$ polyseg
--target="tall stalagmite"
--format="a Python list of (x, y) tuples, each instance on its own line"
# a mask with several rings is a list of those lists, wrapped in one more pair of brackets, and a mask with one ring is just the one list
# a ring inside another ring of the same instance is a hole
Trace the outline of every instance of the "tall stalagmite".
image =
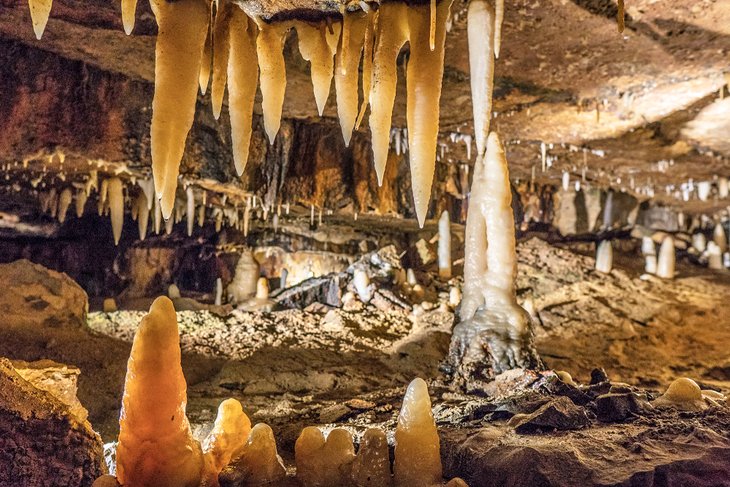
[(465, 234), (464, 286), (462, 303), (458, 315), (459, 322), (454, 329), (449, 356), (453, 371), (466, 388), (478, 387), (480, 382), (511, 368), (538, 368), (541, 363), (533, 344), (532, 322), (528, 313), (517, 304), (515, 289), (517, 267), (514, 218), (511, 206), (511, 190), (507, 163), (503, 148), (496, 133), (492, 132), (488, 138), (486, 156), (477, 158), (469, 205)]

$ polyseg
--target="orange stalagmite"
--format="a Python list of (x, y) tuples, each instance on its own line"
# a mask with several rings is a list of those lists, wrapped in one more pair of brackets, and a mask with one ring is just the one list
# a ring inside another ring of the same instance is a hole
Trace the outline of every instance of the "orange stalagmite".
[(205, 478), (205, 462), (200, 444), (193, 438), (186, 414), (186, 383), (182, 369), (177, 320), (172, 302), (166, 297), (159, 297), (153, 303), (148, 314), (144, 317), (134, 339), (127, 369), (120, 421), (120, 431), (117, 449), (117, 480), (126, 487), (154, 486), (159, 487), (198, 487)]
[(231, 398), (224, 401), (220, 404), (213, 429), (207, 438), (204, 445), (205, 454), (209, 464), (215, 472), (219, 472), (229, 464), (231, 460), (240, 457), (243, 451), (251, 430), (251, 421), (244, 412), (239, 401)]

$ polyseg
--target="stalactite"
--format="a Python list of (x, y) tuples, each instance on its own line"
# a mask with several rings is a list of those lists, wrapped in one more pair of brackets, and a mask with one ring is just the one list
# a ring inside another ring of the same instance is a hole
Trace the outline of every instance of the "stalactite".
[(486, 144), (489, 133), (492, 106), (493, 80), (494, 76), (495, 26), (494, 12), (489, 2), (485, 0), (473, 0), (468, 4), (467, 25), (469, 52), (470, 77), (474, 123), (474, 130), (478, 155), (483, 155), (486, 149)]
[(286, 71), (283, 53), (283, 47), (287, 32), (291, 27), (291, 23), (287, 22), (271, 23), (271, 24), (261, 21), (258, 24), (260, 30), (256, 43), (258, 60), (260, 72), (260, 87), (262, 95), (262, 107), (265, 130), (270, 143), (273, 143), (280, 126), (281, 118), (286, 87)]
[(192, 236), (195, 220), (195, 197), (193, 187), (189, 185), (186, 189), (186, 212), (187, 234), (188, 236)]
[(198, 88), (198, 80), (206, 35), (210, 17), (210, 5), (203, 0), (181, 0), (174, 2), (163, 0), (152, 0), (151, 5), (158, 24), (158, 32), (156, 45), (155, 84), (151, 133), (152, 164), (156, 194), (161, 200), (162, 216), (168, 219), (171, 215), (174, 206), (179, 166), (184, 151), (187, 135), (192, 125)]
[(123, 185), (120, 179), (115, 177), (108, 180), (108, 195), (110, 212), (113, 235), (115, 245), (118, 245), (121, 235), (124, 218), (124, 204)]
[(409, 156), (414, 206), (419, 225), (423, 227), (430, 202), (431, 190), (435, 168), (435, 163), (439, 125), (439, 106), (444, 65), (445, 27), (451, 4), (451, 0), (443, 0), (437, 8), (436, 50), (431, 51), (428, 45), (429, 25), (428, 7), (412, 6), (408, 8), (408, 22), (410, 34), (410, 54), (407, 70), (407, 115)]
[(163, 219), (162, 217), (159, 199), (153, 197), (154, 201), (154, 212), (153, 210), (154, 218), (154, 228), (155, 234), (160, 234), (161, 228), (161, 223)]
[(348, 147), (359, 110), (358, 86), (359, 66), (365, 38), (365, 34), (368, 24), (368, 15), (360, 11), (350, 12), (345, 10), (343, 17), (342, 35), (336, 57), (335, 84), (338, 117), (345, 145)]
[(134, 28), (135, 22), (137, 4), (137, 0), (121, 0), (121, 4), (122, 20), (124, 30), (127, 35), (131, 35)]
[(42, 36), (46, 26), (52, 6), (52, 0), (28, 0), (31, 18), (34, 32), (37, 39), (40, 40)]
[(254, 22), (250, 19), (238, 8), (234, 8), (230, 15), (230, 48), (228, 62), (228, 89), (232, 144), (234, 162), (237, 174), (242, 175), (247, 163), (252, 130), (252, 118), (258, 78), (258, 63), (256, 49), (257, 28)]
[(215, 295), (214, 304), (217, 306), (222, 306), (223, 288), (222, 280), (219, 276), (217, 279), (216, 277), (215, 290)]
[(500, 53), (502, 32), (502, 27), (504, 16), (504, 0), (495, 0), (494, 44), (494, 50), (495, 58), (499, 58)]
[(213, 12), (211, 8), (211, 19), (210, 19), (204, 44), (203, 54), (198, 78), (200, 91), (202, 95), (206, 94), (210, 79), (212, 68), (213, 57), (212, 34), (212, 25), (214, 21)]
[(443, 279), (450, 279), (452, 273), (451, 250), (451, 223), (448, 211), (443, 211), (439, 220), (438, 260), (439, 266), (439, 277)]
[[(713, 231), (713, 239), (714, 243), (719, 247), (720, 252), (725, 252), (728, 248), (728, 242), (725, 230), (721, 223), (717, 223)], [(60, 209), (59, 212), (60, 215)]]
[(58, 206), (57, 216), (59, 223), (64, 223), (66, 218), (67, 212), (72, 200), (72, 193), (70, 188), (64, 188), (61, 192), (59, 197)]
[(362, 82), (363, 98), (354, 128), (358, 129), (364, 117), (368, 105), (370, 101), (372, 80), (374, 47), (376, 35), (378, 20), (377, 22), (379, 12), (371, 9), (367, 13), (367, 24), (364, 36), (362, 70)]
[(340, 33), (341, 24), (333, 24), (328, 27), (324, 21), (317, 25), (302, 21), (295, 21), (295, 27), (297, 32), (300, 54), (305, 60), (310, 62), (311, 76), (314, 92), (314, 96), (319, 115), (322, 116), (330, 90), (334, 64), (333, 58), (335, 53)]
[[(218, 4), (219, 8), (215, 16), (213, 27), (213, 59), (212, 70), (211, 101), (214, 118), (217, 120), (220, 116), (227, 80), (227, 72), (229, 64), (230, 45), (231, 41), (230, 36), (231, 15), (234, 10), (240, 10), (240, 8), (224, 0), (220, 0)], [(249, 65), (247, 69), (252, 69)]]
[(85, 206), (88, 199), (88, 197), (84, 189), (78, 189), (76, 193), (75, 206), (76, 216), (79, 218), (83, 217), (84, 213)]
[(150, 211), (148, 207), (146, 195), (144, 193), (140, 193), (136, 201), (137, 208), (138, 214), (138, 223), (139, 239), (144, 240), (146, 236), (147, 232)]

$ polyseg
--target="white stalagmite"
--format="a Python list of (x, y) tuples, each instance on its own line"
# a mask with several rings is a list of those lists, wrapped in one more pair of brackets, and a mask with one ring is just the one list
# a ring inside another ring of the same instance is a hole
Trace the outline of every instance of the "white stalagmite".
[(187, 234), (188, 236), (192, 236), (195, 220), (195, 197), (193, 188), (190, 184), (186, 189), (186, 212)]
[(147, 232), (150, 211), (148, 208), (147, 199), (146, 195), (142, 191), (139, 195), (136, 201), (138, 215), (137, 219), (138, 225), (139, 239), (144, 240), (146, 236)]
[(675, 248), (673, 238), (667, 235), (662, 242), (659, 252), (656, 275), (661, 278), (668, 279), (673, 279), (675, 272)]
[(348, 147), (359, 110), (358, 87), (359, 67), (368, 21), (367, 14), (361, 11), (350, 12), (346, 10), (343, 14), (343, 22), (342, 33), (339, 47), (336, 57), (335, 82), (338, 117), (345, 145)]
[(439, 220), (438, 260), (439, 268), (439, 277), (443, 279), (450, 279), (452, 274), (451, 249), (451, 223), (448, 211), (443, 211)]
[(438, 132), (439, 128), (439, 106), (443, 76), (446, 26), (451, 4), (451, 0), (443, 0), (436, 8), (436, 45), (433, 51), (427, 46), (430, 26), (429, 8), (425, 6), (408, 6), (408, 22), (410, 46), (410, 54), (407, 70), (407, 109), (408, 143), (412, 188), (415, 211), (420, 227), (423, 227), (428, 210), (435, 167)]
[(657, 256), (655, 255), (645, 255), (645, 272), (649, 274), (656, 274), (657, 270)]
[(121, 5), (122, 21), (124, 30), (127, 35), (131, 35), (134, 28), (137, 4), (137, 0), (121, 0)]
[(174, 207), (178, 173), (188, 133), (192, 125), (199, 82), (199, 75), (204, 46), (210, 19), (210, 4), (203, 0), (180, 0), (173, 2), (165, 0), (151, 0), (151, 6), (158, 24), (158, 32), (156, 44), (155, 79), (151, 133), (152, 164), (156, 195), (161, 201), (162, 216), (169, 219)]
[(597, 247), (595, 263), (595, 269), (600, 272), (605, 273), (611, 273), (613, 262), (613, 254), (612, 245), (610, 240), (602, 240)]
[(84, 189), (79, 189), (76, 193), (75, 207), (76, 215), (79, 219), (83, 216), (85, 207), (88, 197)]
[(727, 177), (720, 177), (717, 182), (718, 190), (718, 197), (722, 199), (726, 199), (730, 193), (730, 185)]
[[(405, 3), (397, 2), (390, 2), (381, 4), (378, 14), (376, 41), (373, 54), (372, 79), (369, 95), (370, 112), (369, 123), (371, 134), (374, 165), (379, 185), (382, 185), (387, 159), (392, 115), (396, 92), (397, 78), (397, 57), (402, 47), (408, 39), (408, 12), (410, 8)], [(425, 73), (433, 75), (432, 66), (428, 66)]]
[(370, 285), (370, 279), (367, 273), (364, 269), (359, 268), (355, 268), (353, 272), (353, 284), (357, 293), (359, 297), (362, 302), (367, 303), (372, 299), (373, 293), (373, 289)]
[(643, 255), (656, 255), (656, 246), (652, 238), (648, 236), (643, 236), (641, 243), (641, 251)]
[(218, 277), (215, 284), (216, 285), (215, 290), (215, 299), (214, 303), (217, 307), (218, 306), (222, 305), (223, 289), (222, 278)]
[(286, 87), (286, 71), (283, 53), (283, 48), (286, 35), (291, 27), (290, 22), (267, 23), (261, 20), (258, 24), (260, 30), (256, 42), (258, 61), (260, 72), (260, 87), (262, 95), (262, 107), (265, 131), (272, 145), (280, 127), (281, 118)]
[(29, 0), (29, 5), (33, 28), (36, 38), (40, 41), (46, 26), (52, 5), (52, 0)]
[(398, 419), (395, 435), (394, 479), (396, 487), (406, 487), (439, 485), (442, 481), (442, 467), (440, 455), (440, 443), (437, 429), (431, 408), (431, 404), (427, 385), (423, 379), (417, 378), (410, 383), (406, 392)]
[(697, 190), (698, 198), (702, 201), (707, 201), (710, 195), (712, 186), (710, 181), (701, 181), (697, 183)]
[(724, 269), (722, 256), (722, 252), (719, 246), (713, 241), (708, 243), (707, 249), (708, 261), (708, 268), (716, 270), (720, 270)]
[(68, 209), (71, 203), (72, 199), (72, 193), (70, 188), (66, 188), (61, 191), (59, 198), (57, 218), (60, 223), (64, 223)]
[(110, 213), (111, 222), (115, 246), (118, 245), (121, 235), (124, 217), (124, 205), (123, 186), (121, 180), (115, 177), (108, 180), (108, 194)]
[(724, 252), (728, 249), (727, 238), (726, 233), (722, 224), (718, 222), (715, 226), (713, 233), (713, 239), (714, 243), (719, 247), (720, 252)]
[(494, 24), (494, 11), (490, 3), (485, 0), (472, 0), (469, 4), (468, 9), (467, 24), (469, 51), (470, 79), (472, 97), (474, 124), (474, 129), (478, 154), (483, 155), (486, 148), (486, 144), (489, 133), (490, 119), (492, 111), (492, 101), (494, 70)]
[(706, 237), (703, 233), (699, 232), (692, 235), (692, 245), (697, 251), (701, 253), (705, 251), (707, 246), (707, 241)]
[(232, 149), (236, 171), (239, 176), (243, 174), (247, 163), (252, 131), (252, 118), (258, 78), (258, 65), (256, 49), (257, 28), (254, 22), (239, 8), (233, 8), (230, 17), (230, 47), (228, 61), (228, 101), (231, 125)]
[(494, 37), (494, 48), (495, 58), (499, 58), (501, 45), (502, 26), (504, 17), (504, 0), (495, 0), (495, 14)]
[(328, 25), (323, 21), (318, 24), (313, 24), (303, 21), (295, 21), (295, 26), (297, 33), (300, 53), (303, 59), (311, 63), (311, 78), (313, 86), (315, 100), (319, 115), (322, 116), (327, 99), (329, 95), (334, 65), (333, 59), (337, 46), (341, 27), (340, 23)]

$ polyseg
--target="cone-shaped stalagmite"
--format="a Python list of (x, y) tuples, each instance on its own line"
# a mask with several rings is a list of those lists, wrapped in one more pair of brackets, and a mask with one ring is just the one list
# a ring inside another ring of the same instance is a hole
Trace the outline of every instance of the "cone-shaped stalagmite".
[(673, 238), (669, 236), (664, 238), (660, 247), (658, 258), (656, 275), (661, 278), (668, 279), (673, 279), (675, 272), (675, 247)]
[(238, 8), (234, 8), (230, 15), (229, 37), (230, 47), (228, 61), (228, 101), (230, 117), (233, 155), (236, 171), (239, 176), (243, 173), (247, 163), (252, 130), (252, 124), (253, 110), (258, 78), (258, 65), (256, 49), (257, 26)]
[(297, 470), (297, 478), (304, 487), (336, 487), (349, 484), (351, 465), (355, 458), (355, 453), (351, 434), (345, 429), (335, 429), (330, 432), (326, 440), (320, 430), (315, 427), (308, 427), (303, 430), (295, 445), (295, 451)]
[(172, 302), (167, 297), (160, 297), (152, 304), (149, 314), (144, 317), (134, 339), (128, 365), (120, 421), (119, 441), (116, 454), (117, 462), (117, 477), (120, 484), (132, 486), (187, 487), (198, 487), (204, 475), (203, 453), (198, 442), (193, 438), (185, 412), (186, 404), (186, 384), (180, 363), (181, 355), (176, 317)]
[(352, 478), (353, 482), (356, 487), (388, 487), (392, 484), (388, 445), (386, 434), (380, 429), (371, 428), (366, 431), (363, 436), (355, 459), (352, 465)]
[(204, 446), (205, 454), (209, 463), (215, 471), (220, 471), (229, 464), (231, 460), (239, 457), (243, 451), (251, 430), (251, 421), (243, 411), (240, 402), (234, 399), (227, 399), (219, 405), (218, 412), (213, 429), (206, 439)]
[(488, 138), (486, 156), (477, 158), (469, 205), (465, 234), (464, 290), (459, 315), (459, 323), (454, 329), (450, 352), (450, 360), (456, 374), (466, 381), (466, 386), (470, 388), (470, 381), (488, 377), (516, 367), (530, 368), (542, 366), (532, 343), (532, 325), (530, 315), (517, 304), (514, 284), (516, 279), (517, 263), (515, 247), (514, 218), (511, 206), (511, 192), (508, 168), (504, 150), (496, 133), (491, 133)]
[(161, 202), (162, 215), (167, 219), (171, 216), (174, 205), (179, 167), (184, 150), (186, 138), (193, 121), (201, 62), (210, 16), (210, 5), (204, 0), (180, 0), (173, 2), (162, 0), (152, 0), (151, 5), (158, 24), (158, 32), (156, 44), (155, 87), (151, 133), (152, 166), (156, 193)]
[(431, 404), (427, 385), (423, 379), (418, 378), (411, 382), (407, 389), (399, 416), (395, 436), (395, 450), (394, 473), (395, 485), (399, 487), (426, 486), (440, 484), (442, 480), (442, 468), (440, 454), (440, 441), (431, 408)]
[(598, 244), (596, 253), (595, 268), (598, 271), (604, 273), (611, 273), (613, 262), (613, 254), (611, 240), (603, 240)]

